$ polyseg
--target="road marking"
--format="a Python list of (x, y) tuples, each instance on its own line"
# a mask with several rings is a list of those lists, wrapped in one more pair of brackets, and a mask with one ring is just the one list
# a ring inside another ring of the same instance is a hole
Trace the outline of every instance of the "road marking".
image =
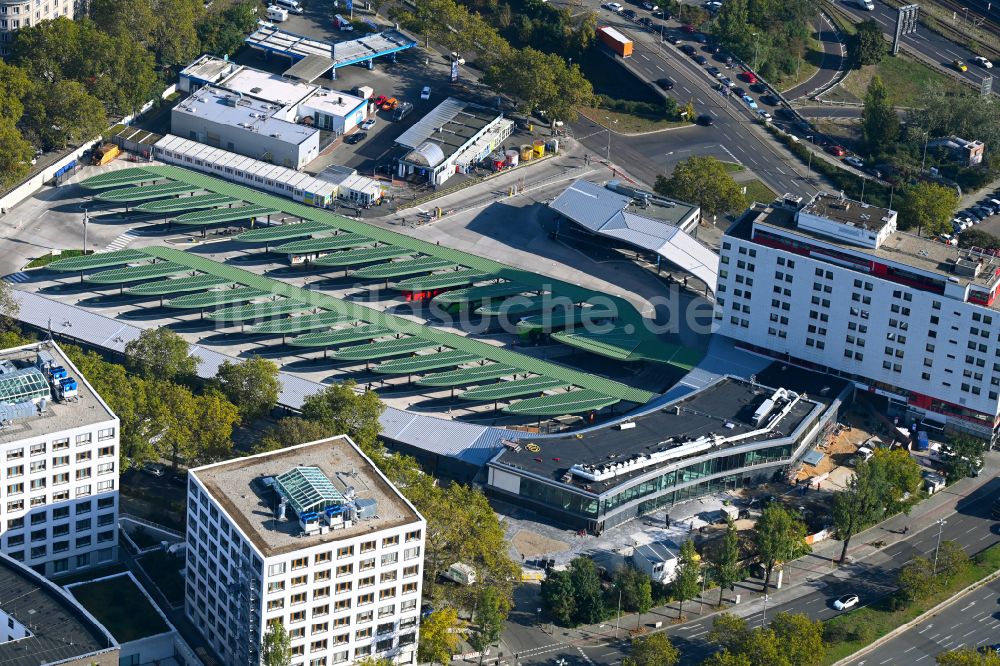
[(890, 657), (879, 663), (881, 664), (885, 664), (891, 661), (892, 659), (892, 657)]
[(972, 634), (976, 632), (976, 630), (972, 630), (962, 636), (962, 638), (965, 638)]
[(687, 93), (689, 94), (693, 94), (692, 91), (685, 86), (682, 86), (683, 90)]
[(655, 65), (657, 70), (659, 70), (660, 72), (664, 72), (667, 70), (665, 70), (660, 66), (659, 65)]
[(928, 656), (926, 653), (915, 660), (916, 661), (920, 661), (928, 657)]
[(967, 533), (967, 534), (977, 530), (978, 528), (979, 530), (978, 526), (968, 529), (965, 533)]
[(689, 638), (696, 638), (709, 633), (708, 629), (703, 630), (703, 631), (696, 633), (690, 635)]
[(121, 234), (100, 252), (108, 252), (123, 249), (129, 245), (133, 239), (134, 239), (138, 236), (132, 229)]
[(592, 664), (594, 663), (583, 651), (580, 647), (576, 647), (577, 650), (583, 658), (588, 664)]
[(917, 648), (914, 646), (913, 646), (904, 651), (904, 654), (909, 652)]
[(639, 56), (645, 60), (649, 61), (649, 58), (644, 54), (640, 53)]
[(779, 167), (776, 167), (777, 170), (784, 175), (788, 175), (784, 170)]
[(696, 98), (699, 103), (700, 104), (705, 105), (706, 103), (700, 98)]

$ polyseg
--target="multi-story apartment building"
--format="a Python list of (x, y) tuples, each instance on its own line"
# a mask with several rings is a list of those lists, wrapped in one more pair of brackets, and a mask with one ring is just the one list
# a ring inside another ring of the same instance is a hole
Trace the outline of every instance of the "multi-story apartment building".
[(48, 341), (0, 351), (0, 487), (2, 491), (0, 527), (3, 553), (44, 575), (57, 575), (117, 559), (117, 524), (119, 420), (55, 343)]
[(258, 664), (264, 635), (270, 623), (279, 622), (291, 637), (292, 665), (331, 666), (369, 657), (387, 657), (400, 664), (415, 664), (426, 521), (347, 436), (342, 436), (277, 451), (201, 467), (189, 473), (185, 611), (226, 664)]
[(897, 213), (822, 192), (807, 204), (793, 198), (767, 205), (756, 204), (733, 225), (723, 238), (715, 315), (718, 331), (750, 350), (852, 380), (860, 388), (888, 398), (890, 413), (931, 428), (948, 426), (991, 439), (997, 427), (1000, 405), (1000, 301), (996, 300), (1000, 279), (1000, 259), (983, 253), (959, 249), (931, 239), (897, 230)]
[(6, 57), (10, 51), (10, 43), (14, 37), (14, 33), (19, 29), (35, 25), (44, 20), (54, 19), (60, 16), (65, 16), (70, 19), (74, 18), (75, 0), (0, 0), (0, 57)]

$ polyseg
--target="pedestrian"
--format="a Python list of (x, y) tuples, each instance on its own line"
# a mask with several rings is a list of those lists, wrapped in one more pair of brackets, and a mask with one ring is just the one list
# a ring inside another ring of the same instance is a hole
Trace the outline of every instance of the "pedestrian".
[(905, 527), (904, 525), (903, 533), (904, 535), (908, 534), (909, 528), (909, 527), (907, 524)]

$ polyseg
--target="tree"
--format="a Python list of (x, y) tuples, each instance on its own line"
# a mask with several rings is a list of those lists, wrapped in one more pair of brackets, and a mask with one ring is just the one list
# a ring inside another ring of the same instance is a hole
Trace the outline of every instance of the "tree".
[(570, 562), (569, 573), (574, 588), (575, 610), (573, 621), (577, 624), (593, 624), (601, 621), (606, 617), (606, 612), (599, 574), (592, 559), (584, 557), (578, 557)]
[(98, 136), (107, 128), (108, 124), (104, 108), (99, 100), (88, 93), (83, 84), (69, 80), (61, 80), (49, 85), (41, 85), (32, 89), (25, 99), (24, 125), (45, 149), (61, 149), (70, 145), (82, 143)]
[(76, 22), (64, 16), (50, 20), (39, 22), (32, 26), (21, 28), (16, 32), (8, 62), (24, 69), (30, 79), (36, 83), (53, 84), (63, 79), (72, 79), (80, 74), (80, 59), (87, 51), (79, 44), (79, 30), (83, 22)]
[(741, 653), (735, 654), (725, 649), (713, 654), (709, 658), (702, 662), (702, 666), (754, 666), (751, 662), (749, 657)]
[(869, 464), (880, 470), (881, 475), (885, 480), (887, 494), (885, 500), (887, 514), (895, 513), (901, 511), (908, 512), (913, 503), (918, 499), (917, 494), (923, 483), (922, 470), (920, 466), (906, 450), (900, 449), (891, 450), (879, 448), (875, 450), (873, 457), (869, 460)]
[(155, 379), (170, 380), (195, 376), (200, 358), (191, 354), (189, 344), (177, 333), (166, 327), (144, 329), (138, 338), (129, 342), (125, 348), (126, 363), (130, 370), (147, 379)]
[(242, 421), (248, 423), (267, 414), (276, 405), (281, 387), (278, 377), (279, 370), (277, 365), (273, 362), (255, 355), (239, 363), (224, 361), (220, 367), (217, 375), (221, 391), (238, 407)]
[(476, 608), (476, 626), (471, 636), (470, 643), (474, 648), (482, 654), (491, 646), (497, 644), (500, 640), (507, 616), (508, 607), (502, 596), (493, 587), (486, 587), (481, 591)]
[(874, 20), (868, 19), (856, 25), (856, 33), (849, 43), (850, 53), (850, 58), (856, 67), (879, 64), (888, 52), (888, 45), (880, 27)]
[(630, 655), (622, 660), (622, 666), (676, 666), (680, 660), (680, 653), (665, 634), (659, 633), (645, 637), (632, 639)]
[(897, 574), (897, 584), (900, 596), (907, 602), (911, 603), (927, 596), (936, 589), (937, 582), (933, 570), (933, 565), (927, 558), (917, 556), (901, 567)]
[(541, 583), (541, 596), (544, 608), (554, 622), (563, 626), (570, 626), (576, 613), (575, 591), (572, 579), (568, 571), (552, 571)]
[(637, 612), (640, 616), (650, 610), (653, 606), (651, 578), (632, 566), (625, 566), (617, 571), (614, 580), (614, 586), (621, 594), (621, 607), (628, 612)]
[(14, 185), (29, 173), (31, 165), (30, 161), (33, 156), (33, 148), (11, 121), (5, 118), (0, 118), (0, 189), (6, 189)]
[(316, 421), (311, 421), (298, 417), (287, 417), (280, 420), (264, 434), (254, 449), (255, 453), (269, 452), (330, 437), (335, 434), (323, 423)]
[(676, 165), (669, 178), (662, 178), (658, 176), (654, 188), (656, 193), (699, 205), (704, 215), (716, 215), (731, 211), (741, 211), (747, 207), (747, 201), (740, 188), (726, 170), (721, 161), (709, 156), (692, 156)]
[(385, 407), (375, 392), (367, 391), (360, 393), (356, 391), (356, 382), (350, 380), (329, 385), (321, 391), (306, 398), (302, 408), (303, 417), (323, 424), (331, 433), (346, 434), (361, 448), (367, 452), (378, 447), (378, 434), (381, 429), (379, 418)]
[(806, 527), (800, 519), (790, 514), (780, 503), (772, 502), (763, 511), (755, 526), (754, 540), (758, 556), (765, 569), (764, 590), (768, 588), (773, 570), (778, 563), (787, 562), (810, 552), (809, 546), (805, 543)]
[(720, 590), (718, 606), (722, 606), (723, 598), (723, 593), (725, 589), (733, 590), (736, 583), (742, 580), (746, 574), (745, 570), (740, 563), (739, 534), (733, 519), (727, 515), (727, 527), (725, 535), (708, 553), (708, 560), (713, 580), (719, 584)]
[(197, 33), (204, 52), (220, 56), (233, 55), (243, 44), (243, 39), (255, 29), (258, 18), (257, 11), (259, 4), (256, 0), (247, 0), (231, 4), (220, 12), (214, 11), (206, 15), (197, 25)]
[(142, 44), (146, 44), (152, 41), (152, 30), (159, 20), (155, 9), (153, 0), (90, 0), (90, 17), (98, 28), (103, 32), (112, 37), (126, 37), (136, 40)]
[(730, 613), (720, 613), (715, 618), (708, 636), (709, 641), (719, 644), (723, 649), (735, 654), (741, 653), (749, 635), (750, 630), (745, 619)]
[(938, 666), (1000, 666), (1000, 655), (992, 651), (985, 654), (981, 654), (975, 650), (967, 648), (941, 653), (936, 656), (936, 662)]
[(951, 228), (950, 223), (952, 215), (958, 204), (958, 196), (953, 188), (930, 182), (919, 182), (904, 191), (899, 212), (899, 221), (902, 228), (917, 228), (919, 234), (935, 235), (948, 232)]
[(786, 612), (777, 614), (772, 620), (770, 626), (782, 648), (783, 653), (788, 659), (791, 666), (818, 666), (823, 660), (825, 656), (825, 646), (823, 640), (823, 622), (811, 620), (807, 615), (800, 613), (794, 614)]
[(785, 647), (781, 643), (773, 630), (769, 628), (758, 628), (749, 633), (741, 652), (748, 657), (750, 662), (754, 666), (791, 666), (790, 658), (785, 652)]
[(880, 77), (876, 75), (872, 79), (867, 88), (861, 120), (863, 136), (868, 154), (874, 156), (886, 152), (895, 142), (899, 134), (899, 120), (887, 90)]
[(576, 118), (575, 107), (589, 105), (593, 98), (592, 85), (583, 75), (578, 65), (569, 66), (563, 58), (554, 54), (547, 54), (530, 47), (511, 51), (497, 59), (487, 70), (484, 77), (484, 83), (494, 89), (518, 99), (520, 110), (526, 113), (542, 113), (550, 120), (572, 121)]
[(982, 464), (982, 459), (985, 449), (985, 443), (981, 440), (968, 436), (962, 435), (954, 437), (950, 440), (944, 456), (945, 470), (949, 480), (954, 481), (974, 474)]
[(291, 662), (291, 651), (289, 635), (280, 622), (271, 620), (265, 633), (262, 644), (262, 662), (264, 666), (288, 666)]
[(452, 657), (458, 645), (459, 634), (453, 631), (457, 628), (458, 622), (457, 611), (453, 608), (448, 607), (434, 612), (422, 620), (420, 630), (420, 636), (418, 648), (418, 660), (422, 663), (430, 662), (445, 665), (450, 664)]
[(1000, 249), (1000, 238), (992, 234), (977, 228), (970, 228), (963, 231), (959, 235), (959, 247), (964, 248), (978, 247), (988, 249)]
[(197, 459), (202, 462), (214, 462), (232, 457), (232, 429), (240, 420), (238, 408), (221, 393), (214, 390), (210, 390), (195, 399), (194, 409), (195, 421), (191, 429), (191, 437)]
[(851, 538), (856, 534), (870, 525), (876, 523), (885, 513), (885, 497), (888, 485), (880, 467), (867, 461), (859, 461), (856, 466), (854, 475), (849, 479), (846, 490), (835, 494), (833, 505), (833, 520), (838, 539), (843, 541), (840, 563), (845, 562)]
[(395, 666), (395, 662), (391, 658), (383, 656), (384, 657), (376, 657), (368, 656), (354, 661), (354, 666)]
[(154, 380), (146, 382), (147, 390), (146, 398), (151, 411), (152, 427), (156, 428), (155, 433), (150, 439), (159, 455), (170, 460), (175, 470), (183, 460), (195, 460), (199, 453), (199, 444), (194, 437), (194, 428), (198, 426), (196, 422), (197, 410), (195, 397), (187, 387), (164, 380)]
[(937, 558), (936, 575), (946, 580), (950, 580), (966, 571), (970, 565), (970, 558), (961, 546), (956, 542), (952, 540), (942, 541), (938, 550)]
[(684, 601), (694, 598), (699, 592), (700, 588), (699, 584), (701, 572), (693, 541), (689, 539), (682, 544), (679, 555), (679, 560), (675, 573), (673, 584), (673, 592), (675, 597), (679, 602), (678, 618), (682, 618), (682, 610)]
[(9, 121), (13, 126), (21, 119), (24, 109), (23, 100), (34, 86), (27, 73), (21, 68), (0, 61), (0, 121)]
[(153, 23), (152, 44), (157, 62), (164, 67), (169, 67), (190, 62), (200, 53), (200, 43), (196, 28), (199, 19), (203, 12), (203, 4), (201, 0), (155, 0), (154, 5), (158, 20)]
[(749, 22), (748, 5), (747, 0), (730, 0), (723, 4), (717, 15), (714, 30), (719, 39), (733, 50), (739, 53), (745, 52), (752, 39), (751, 35), (753, 31)]

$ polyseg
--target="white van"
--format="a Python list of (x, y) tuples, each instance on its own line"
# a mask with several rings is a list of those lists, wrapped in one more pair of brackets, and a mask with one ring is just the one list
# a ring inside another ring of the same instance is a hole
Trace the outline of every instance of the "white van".
[(875, 8), (873, 0), (857, 0), (857, 5), (862, 9), (869, 11), (874, 11)]
[(266, 14), (268, 19), (275, 22), (282, 22), (287, 20), (289, 12), (283, 8), (275, 5), (267, 6)]
[(297, 0), (274, 0), (275, 5), (287, 9), (290, 13), (299, 15), (303, 14), (304, 10), (302, 4)]

